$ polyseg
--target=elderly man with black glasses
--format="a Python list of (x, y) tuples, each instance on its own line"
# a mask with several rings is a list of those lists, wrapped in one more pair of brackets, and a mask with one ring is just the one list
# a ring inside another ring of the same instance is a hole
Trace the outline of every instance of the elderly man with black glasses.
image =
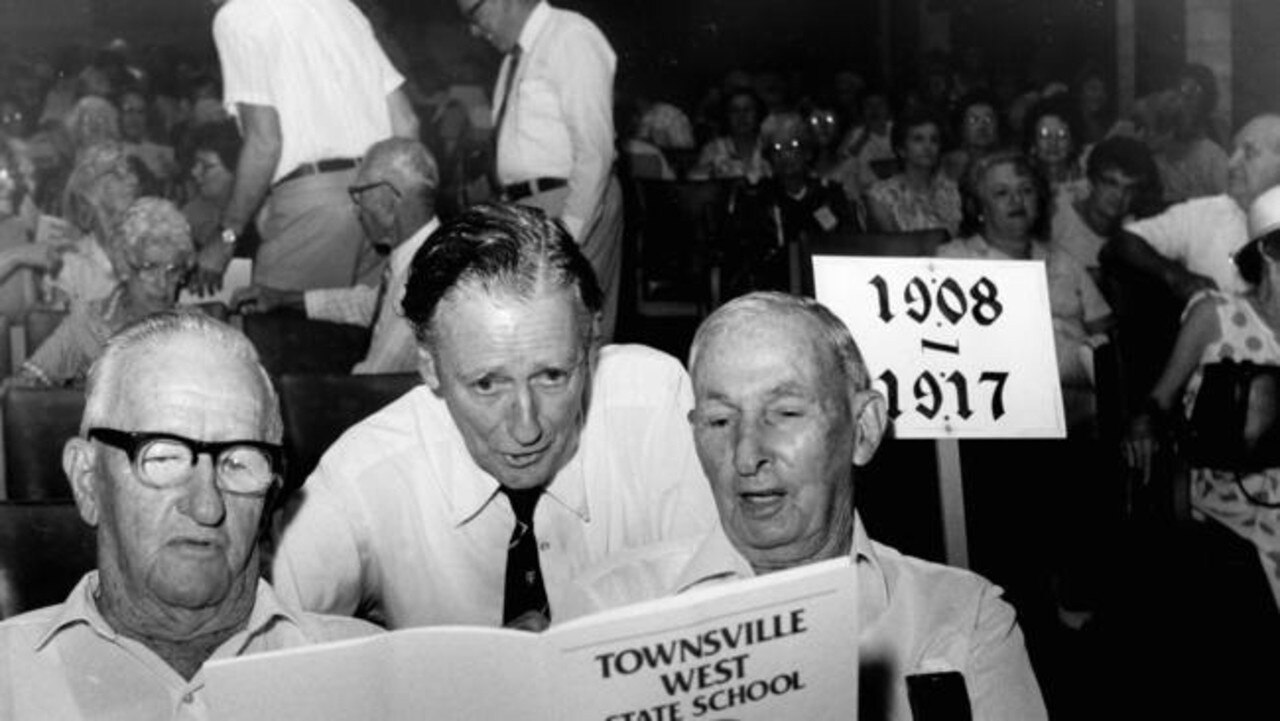
[(201, 669), (206, 661), (370, 634), (377, 629), (358, 620), (308, 614), (284, 605), (259, 575), (258, 537), (279, 483), (282, 425), (275, 392), (249, 341), (233, 328), (201, 314), (170, 312), (150, 317), (114, 336), (91, 371), (80, 435), (67, 442), (62, 459), (82, 518), (97, 529), (98, 569), (87, 574), (62, 604), (30, 612), (0, 623), (0, 719), (150, 718), (208, 718)]
[(395, 137), (373, 144), (361, 163), (354, 183), (348, 190), (366, 239), (380, 252), (389, 256), (379, 284), (299, 291), (254, 284), (235, 293), (231, 304), (243, 312), (267, 312), (284, 307), (305, 312), (308, 318), (370, 327), (372, 335), (366, 357), (352, 369), (354, 374), (377, 374), (411, 372), (417, 369), (419, 355), (411, 327), (398, 310), (407, 283), (411, 260), (440, 225), (434, 210), (439, 174), (435, 159), (419, 141)]

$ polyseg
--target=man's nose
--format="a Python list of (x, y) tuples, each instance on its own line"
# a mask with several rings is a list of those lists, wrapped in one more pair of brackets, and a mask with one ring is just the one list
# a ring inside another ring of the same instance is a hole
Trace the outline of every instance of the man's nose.
[(510, 412), (509, 431), (512, 439), (522, 446), (529, 446), (538, 442), (543, 433), (539, 418), (539, 403), (537, 397), (528, 387), (517, 390)]
[(226, 507), (222, 491), (217, 487), (216, 476), (213, 459), (207, 454), (203, 454), (198, 457), (195, 465), (191, 470), (191, 476), (184, 488), (186, 494), (183, 500), (182, 512), (200, 524), (206, 526), (218, 526), (225, 517)]
[(765, 430), (758, 421), (744, 420), (737, 424), (735, 431), (733, 454), (733, 460), (736, 473), (742, 476), (755, 476), (768, 461), (768, 454), (766, 448)]

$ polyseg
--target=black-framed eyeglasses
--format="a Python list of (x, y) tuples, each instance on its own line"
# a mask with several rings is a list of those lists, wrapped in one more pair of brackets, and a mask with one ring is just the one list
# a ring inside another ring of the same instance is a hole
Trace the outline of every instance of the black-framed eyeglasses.
[(362, 185), (352, 186), (348, 188), (348, 193), (353, 202), (356, 206), (362, 206), (366, 195), (380, 188), (384, 187), (390, 190), (394, 198), (398, 201), (401, 197), (401, 193), (393, 184), (388, 181), (379, 181)]
[(476, 24), (476, 17), (488, 0), (477, 0), (479, 1), (463, 12), (463, 16), (468, 23), (474, 25)]
[(176, 488), (188, 481), (200, 455), (208, 454), (212, 458), (216, 485), (225, 492), (239, 495), (264, 496), (279, 476), (282, 468), (283, 450), (281, 445), (255, 440), (235, 440), (219, 442), (199, 441), (175, 434), (155, 432), (132, 432), (95, 426), (88, 431), (87, 437), (123, 451), (130, 462), (136, 475), (143, 484), (158, 489)]

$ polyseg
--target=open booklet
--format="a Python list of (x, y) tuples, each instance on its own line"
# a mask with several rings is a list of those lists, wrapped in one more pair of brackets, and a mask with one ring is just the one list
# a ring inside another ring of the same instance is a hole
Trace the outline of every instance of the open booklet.
[(577, 619), (538, 634), (495, 628), (457, 626), (404, 629), (379, 636), (213, 662), (205, 665), (206, 697), (212, 718), (293, 720), (522, 719), (540, 720), (651, 721), (781, 719), (854, 719), (857, 707), (857, 617), (854, 566), (845, 558), (707, 588)]

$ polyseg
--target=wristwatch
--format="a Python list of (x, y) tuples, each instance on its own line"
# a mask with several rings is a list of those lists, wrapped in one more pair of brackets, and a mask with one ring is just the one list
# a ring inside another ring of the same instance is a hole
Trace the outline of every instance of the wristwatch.
[(222, 226), (219, 233), (219, 237), (222, 243), (226, 245), (233, 246), (237, 241), (240, 235), (233, 229), (228, 227)]

